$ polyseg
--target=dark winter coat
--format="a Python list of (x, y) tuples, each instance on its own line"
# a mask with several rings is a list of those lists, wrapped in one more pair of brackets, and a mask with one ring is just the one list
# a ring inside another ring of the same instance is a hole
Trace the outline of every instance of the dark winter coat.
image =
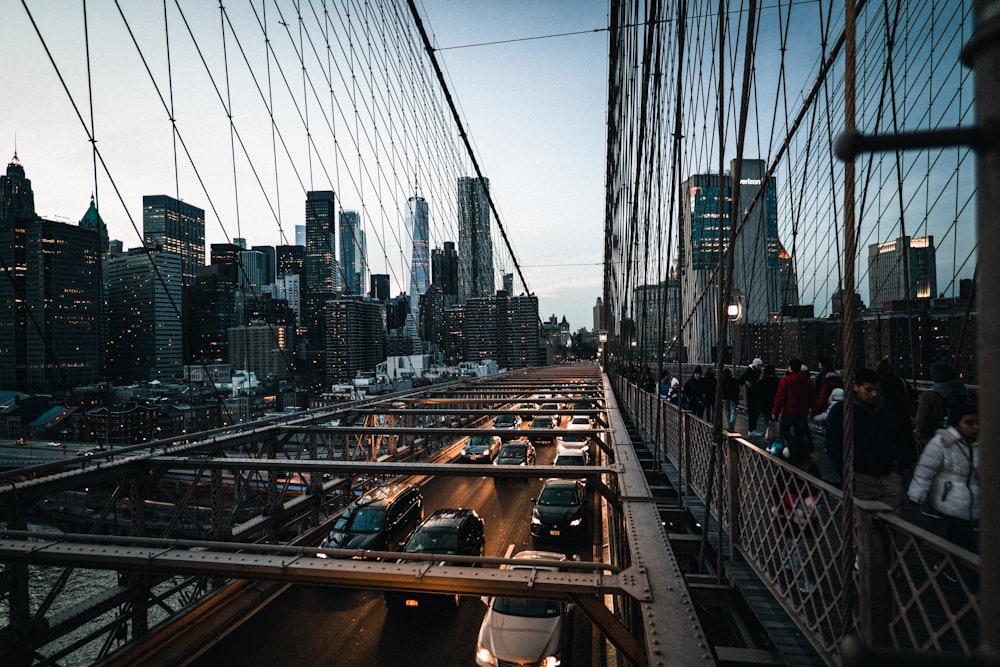
[[(894, 471), (901, 472), (912, 466), (916, 459), (915, 444), (908, 416), (902, 414), (880, 395), (875, 405), (871, 407), (854, 398), (848, 399), (854, 401), (854, 472), (879, 477), (884, 476)], [(826, 448), (832, 463), (838, 471), (843, 470), (843, 409), (846, 401), (841, 401), (830, 408), (826, 422)]]

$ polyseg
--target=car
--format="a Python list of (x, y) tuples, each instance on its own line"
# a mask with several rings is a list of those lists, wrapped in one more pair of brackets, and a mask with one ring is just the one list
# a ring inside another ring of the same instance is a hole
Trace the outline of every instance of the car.
[(556, 451), (557, 455), (572, 451), (583, 451), (589, 455), (590, 445), (590, 438), (586, 435), (569, 432), (559, 435), (556, 439)]
[(467, 461), (472, 462), (491, 462), (496, 455), (502, 443), (500, 436), (490, 435), (471, 435), (462, 450), (462, 458)]
[(520, 438), (509, 442), (502, 445), (497, 455), (493, 460), (494, 465), (535, 465), (535, 450), (531, 442), (524, 438)]
[(536, 404), (527, 402), (518, 405), (516, 409), (520, 417), (524, 420), (528, 420), (533, 419), (534, 415), (538, 408)]
[[(546, 403), (541, 405), (539, 409), (545, 411), (557, 411), (561, 409), (559, 405), (555, 403)], [(561, 420), (561, 415), (551, 415), (550, 417), (553, 423), (553, 427), (559, 427)]]
[(493, 423), (493, 429), (519, 429), (523, 421), (519, 415), (511, 413), (504, 413), (496, 416)]
[[(498, 667), (502, 665), (538, 665), (553, 667), (560, 664), (564, 646), (568, 638), (572, 611), (574, 607), (573, 603), (527, 599), (496, 597), (482, 599), (488, 606), (477, 637), (476, 663), (481, 667)], [(530, 550), (520, 552), (514, 556), (515, 560), (525, 562), (506, 566), (509, 570), (526, 569), (545, 572), (558, 572), (558, 565), (539, 565), (537, 561), (566, 561), (566, 556), (560, 553)]]
[(584, 529), (584, 488), (577, 480), (555, 479), (546, 480), (538, 497), (532, 500), (535, 504), (531, 516), (530, 533), (535, 538), (556, 538), (575, 537), (581, 535)]
[(577, 401), (573, 403), (572, 410), (589, 410), (593, 409), (593, 405), (589, 402), (585, 401)]
[[(463, 508), (443, 508), (435, 511), (420, 524), (407, 541), (403, 551), (407, 553), (414, 553), (472, 556), (483, 556), (485, 549), (485, 528), (483, 519), (473, 509)], [(386, 591), (384, 595), (385, 603), (390, 609), (423, 607), (444, 604), (457, 608), (460, 596), (442, 594), (401, 591)]]
[[(423, 519), (423, 495), (417, 486), (397, 483), (378, 487), (369, 491), (353, 502), (335, 520), (327, 537), (322, 544), (322, 548), (382, 551), (396, 551), (401, 543), (407, 540)], [(325, 554), (318, 555), (325, 558)]]
[[(589, 462), (587, 453), (582, 450), (574, 450), (558, 454), (553, 461), (553, 466), (578, 466), (580, 467), (587, 466)], [(576, 480), (584, 487), (586, 484), (586, 478), (580, 478)]]
[(555, 440), (554, 426), (551, 417), (547, 416), (538, 416), (533, 419), (529, 425), (530, 432), (528, 436), (533, 442), (542, 443), (553, 443)]

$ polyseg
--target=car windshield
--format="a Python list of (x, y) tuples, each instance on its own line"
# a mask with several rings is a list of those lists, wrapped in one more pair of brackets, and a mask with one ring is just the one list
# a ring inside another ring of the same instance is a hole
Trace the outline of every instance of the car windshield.
[(525, 445), (506, 445), (501, 452), (501, 456), (504, 458), (525, 458), (527, 449)]
[(573, 488), (566, 486), (550, 486), (544, 488), (538, 500), (538, 505), (565, 506), (570, 506), (577, 505), (577, 497)]
[(407, 545), (406, 551), (412, 553), (428, 553), (451, 554), (456, 553), (458, 541), (457, 533), (453, 532), (422, 530), (414, 534)]
[(543, 618), (557, 617), (561, 612), (559, 602), (511, 598), (496, 598), (493, 608), (495, 612), (512, 616)]
[(495, 421), (495, 425), (499, 426), (504, 425), (512, 425), (514, 422), (514, 415), (499, 415)]
[(372, 533), (380, 531), (384, 526), (386, 514), (386, 509), (382, 507), (356, 507), (345, 512), (337, 519), (332, 528), (333, 532)]
[(487, 447), (489, 440), (487, 436), (473, 436), (469, 438), (468, 447)]
[(567, 466), (585, 466), (583, 457), (579, 456), (564, 456), (560, 455), (555, 458), (554, 465)]
[(589, 417), (578, 417), (573, 418), (571, 423), (578, 425), (589, 425), (590, 421)]
[(562, 437), (562, 441), (565, 443), (582, 443), (587, 440), (587, 436), (583, 435), (577, 435), (567, 434)]
[(552, 423), (551, 418), (547, 417), (538, 417), (533, 420), (531, 424), (531, 428), (552, 428)]

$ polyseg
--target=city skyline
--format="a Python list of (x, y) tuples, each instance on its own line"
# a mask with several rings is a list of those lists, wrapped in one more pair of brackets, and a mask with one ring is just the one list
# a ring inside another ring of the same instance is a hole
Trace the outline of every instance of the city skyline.
[[(407, 292), (410, 280), (405, 208), (415, 175), (430, 206), (430, 247), (457, 240), (453, 178), (436, 186), (434, 158), (421, 144), (398, 144), (417, 164), (375, 198), (377, 189), (367, 181), (358, 158), (370, 159), (344, 138), (343, 149), (320, 143), (332, 123), (342, 130), (356, 118), (323, 118), (312, 99), (311, 165), (303, 127), (294, 135), (287, 124), (279, 125), (278, 156), (272, 155), (270, 121), (251, 115), (262, 107), (253, 81), (244, 74), (232, 86), (236, 131), (257, 132), (265, 154), (238, 155), (237, 165), (230, 164), (229, 124), (188, 37), (182, 34), (180, 11), (186, 12), (213, 70), (223, 60), (217, 32), (219, 8), (187, 4), (168, 8), (175, 74), (187, 69), (182, 88), (175, 84), (177, 136), (165, 118), (153, 85), (168, 86), (163, 41), (164, 11), (142, 5), (123, 8), (124, 19), (113, 10), (90, 12), (96, 137), (114, 187), (99, 163), (95, 180), (90, 143), (54, 73), (54, 66), (64, 73), (75, 99), (85, 85), (82, 32), (67, 29), (77, 18), (44, 6), (29, 8), (56, 61), (50, 64), (24, 10), (12, 8), (0, 29), (5, 43), (18, 45), (11, 67), (0, 73), (0, 85), (9, 99), (45, 99), (43, 107), (9, 104), (0, 109), (0, 150), (4, 164), (16, 152), (34, 172), (42, 217), (77, 222), (94, 194), (110, 234), (127, 248), (139, 245), (142, 195), (165, 193), (206, 210), (206, 244), (246, 237), (250, 245), (292, 245), (296, 227), (304, 223), (299, 202), (307, 190), (331, 189), (336, 192), (338, 209), (359, 211), (369, 250), (369, 273), (389, 275), (392, 293)], [(541, 6), (463, 6), (435, 0), (419, 6), (469, 133), (486, 176), (494, 183), (492, 193), (531, 291), (538, 295), (543, 312), (565, 313), (575, 326), (589, 325), (589, 307), (600, 293), (603, 220), (603, 173), (607, 32), (449, 51), (448, 47), (505, 39), (606, 28), (607, 6), (599, 2), (554, 2)], [(537, 238), (554, 222), (578, 227), (577, 242), (570, 250)], [(240, 39), (261, 35), (250, 9), (233, 7), (226, 10)], [(295, 58), (278, 17), (268, 12), (275, 58)], [(125, 18), (132, 25), (152, 68), (152, 80), (122, 28)], [(171, 146), (179, 135), (205, 184), (194, 178), (182, 145), (175, 161)], [(424, 132), (396, 115), (400, 138)], [(514, 271), (507, 257), (496, 268), (496, 280)], [(462, 174), (475, 175), (465, 159), (456, 165)], [(294, 175), (283, 164), (294, 157), (299, 162)], [(266, 168), (277, 160), (281, 174), (268, 174)], [(250, 172), (247, 157), (262, 171), (256, 175)]]

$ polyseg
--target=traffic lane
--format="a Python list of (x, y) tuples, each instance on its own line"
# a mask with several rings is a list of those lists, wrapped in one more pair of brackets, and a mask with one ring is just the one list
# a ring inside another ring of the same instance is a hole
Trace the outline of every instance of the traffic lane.
[[(477, 597), (463, 597), (457, 611), (433, 610), (397, 610), (402, 613), (387, 613), (381, 591), (305, 586), (294, 586), (202, 655), (195, 665), (211, 665), (229, 663), (257, 664), (360, 665), (419, 665), (470, 664), (474, 658), (476, 638), (486, 608)], [(424, 486), (425, 516), (442, 507), (472, 507), (483, 516), (487, 533), (486, 556), (502, 556), (512, 544), (512, 552), (532, 548), (529, 528), (531, 500), (540, 488), (541, 480), (494, 480), (486, 476), (471, 478), (442, 478), (429, 480)], [(542, 460), (550, 462), (555, 448), (543, 447)]]

